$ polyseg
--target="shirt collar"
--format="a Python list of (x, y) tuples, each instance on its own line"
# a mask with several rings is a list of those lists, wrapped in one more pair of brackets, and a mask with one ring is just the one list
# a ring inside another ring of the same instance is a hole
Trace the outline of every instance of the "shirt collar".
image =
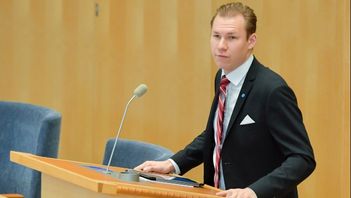
[[(251, 54), (247, 60), (242, 64), (232, 71), (226, 75), (226, 76), (230, 82), (234, 84), (235, 86), (239, 85), (239, 83), (243, 80), (247, 73), (253, 61), (253, 55)], [(222, 72), (221, 76), (225, 75), (224, 71), (222, 68)]]

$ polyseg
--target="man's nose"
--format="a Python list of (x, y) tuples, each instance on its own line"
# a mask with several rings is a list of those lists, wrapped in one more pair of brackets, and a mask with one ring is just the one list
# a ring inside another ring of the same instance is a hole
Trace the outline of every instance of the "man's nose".
[(226, 38), (221, 38), (218, 44), (218, 49), (222, 50), (226, 50), (228, 46), (227, 47), (227, 43), (225, 39)]

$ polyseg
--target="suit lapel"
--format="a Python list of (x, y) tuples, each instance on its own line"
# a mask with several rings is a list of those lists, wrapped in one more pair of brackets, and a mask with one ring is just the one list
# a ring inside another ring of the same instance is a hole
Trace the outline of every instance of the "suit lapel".
[(256, 75), (258, 64), (259, 64), (257, 60), (254, 58), (253, 62), (248, 72), (242, 87), (239, 94), (238, 98), (233, 111), (231, 117), (227, 130), (227, 136), (231, 131), (231, 127), (232, 129), (233, 124), (237, 118), (238, 115), (250, 92), (254, 82)]

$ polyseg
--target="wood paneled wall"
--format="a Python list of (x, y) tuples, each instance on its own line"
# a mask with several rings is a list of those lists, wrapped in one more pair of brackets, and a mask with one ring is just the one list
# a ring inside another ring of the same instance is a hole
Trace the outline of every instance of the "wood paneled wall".
[[(213, 95), (213, 81), (216, 68), (211, 59), (209, 47), (209, 22), (214, 11), (219, 5), (228, 1), (192, 0), (18, 0), (0, 0), (0, 99), (27, 102), (50, 107), (60, 111), (63, 115), (60, 148), (60, 158), (99, 163), (102, 159), (106, 139), (115, 135), (126, 103), (130, 97), (133, 90), (139, 83), (146, 83), (149, 87), (148, 93), (140, 99), (134, 101), (129, 110), (121, 137), (147, 141), (165, 146), (174, 151), (179, 150), (204, 129)], [(309, 0), (281, 1), (271, 0), (259, 1), (249, 0), (244, 2), (253, 7), (258, 17), (258, 42), (254, 53), (260, 61), (284, 76), (296, 93), (316, 156), (317, 168), (311, 177), (299, 185), (301, 197), (348, 197), (350, 192), (350, 45), (350, 13), (348, 0), (332, 1), (322, 0)], [(188, 176), (198, 180), (202, 178), (201, 167), (190, 172)]]

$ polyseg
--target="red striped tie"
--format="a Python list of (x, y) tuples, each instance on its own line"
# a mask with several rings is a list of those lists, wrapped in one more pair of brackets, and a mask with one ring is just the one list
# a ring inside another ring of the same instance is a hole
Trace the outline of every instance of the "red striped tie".
[(230, 81), (224, 76), (223, 76), (220, 83), (220, 90), (218, 102), (218, 112), (216, 125), (217, 129), (216, 138), (215, 153), (216, 151), (215, 160), (215, 168), (214, 181), (214, 185), (217, 189), (219, 186), (219, 181), (220, 173), (219, 173), (221, 157), (221, 149), (223, 126), (224, 111), (225, 105), (226, 92), (226, 88)]

